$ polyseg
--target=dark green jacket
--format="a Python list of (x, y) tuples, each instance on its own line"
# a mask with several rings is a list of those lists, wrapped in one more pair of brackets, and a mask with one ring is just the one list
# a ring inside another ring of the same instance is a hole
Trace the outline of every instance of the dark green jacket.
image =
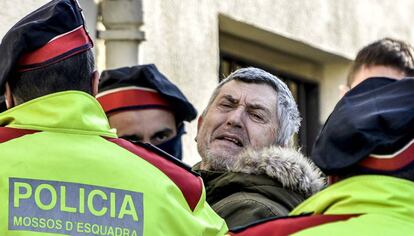
[(298, 152), (292, 149), (287, 149), (276, 147), (272, 147), (259, 151), (250, 151), (239, 157), (237, 162), (227, 167), (227, 171), (205, 170), (200, 170), (200, 163), (192, 168), (200, 173), (206, 187), (207, 201), (220, 216), (225, 219), (229, 228), (249, 224), (258, 220), (274, 216), (286, 216), (294, 208), (308, 197), (321, 189), (324, 185), (324, 180), (321, 176), (319, 170)]

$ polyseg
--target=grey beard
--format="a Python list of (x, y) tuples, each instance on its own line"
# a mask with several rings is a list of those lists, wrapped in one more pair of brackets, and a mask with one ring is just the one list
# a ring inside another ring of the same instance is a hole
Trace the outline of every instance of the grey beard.
[(211, 150), (206, 150), (206, 154), (204, 158), (202, 160), (202, 164), (200, 169), (204, 170), (215, 171), (227, 171), (233, 169), (236, 165), (241, 155), (245, 155), (243, 154), (250, 148), (247, 148), (247, 149), (234, 156), (232, 155), (228, 155), (218, 156), (210, 151)]

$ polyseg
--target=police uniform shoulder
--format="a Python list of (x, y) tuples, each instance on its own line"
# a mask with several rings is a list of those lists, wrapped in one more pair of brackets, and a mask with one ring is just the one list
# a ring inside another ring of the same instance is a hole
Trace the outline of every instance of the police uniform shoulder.
[(106, 139), (109, 141), (114, 143), (127, 150), (151, 164), (166, 175), (178, 187), (182, 193), (190, 209), (194, 210), (202, 198), (203, 188), (203, 184), (200, 176), (197, 174), (191, 171), (190, 167), (166, 153), (155, 147), (149, 144), (135, 143), (135, 144), (123, 139), (118, 138), (116, 139)]

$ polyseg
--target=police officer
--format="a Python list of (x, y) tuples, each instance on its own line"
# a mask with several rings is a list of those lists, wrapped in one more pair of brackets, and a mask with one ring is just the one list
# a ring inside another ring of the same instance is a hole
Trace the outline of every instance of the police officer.
[(184, 126), (184, 121), (190, 122), (196, 118), (197, 114), (196, 110), (177, 87), (172, 83), (162, 74), (158, 70), (154, 64), (148, 64), (103, 71), (99, 85), (99, 92), (96, 98), (101, 104), (108, 117), (109, 121), (111, 127), (116, 128), (118, 136), (133, 142), (143, 142), (155, 145), (178, 159), (182, 159), (182, 149), (181, 136), (185, 133)]
[(227, 230), (223, 220), (215, 214), (205, 201), (202, 180), (183, 166), (178, 166), (156, 149), (144, 145), (138, 146), (117, 137), (111, 130), (104, 112), (94, 97), (97, 93), (98, 75), (94, 70), (94, 59), (91, 50), (92, 42), (85, 28), (81, 10), (76, 0), (54, 0), (26, 16), (10, 29), (0, 45), (0, 86), (5, 95), (8, 110), (0, 114), (0, 225), (0, 235), (4, 236), (65, 234), (66, 235), (218, 235)]

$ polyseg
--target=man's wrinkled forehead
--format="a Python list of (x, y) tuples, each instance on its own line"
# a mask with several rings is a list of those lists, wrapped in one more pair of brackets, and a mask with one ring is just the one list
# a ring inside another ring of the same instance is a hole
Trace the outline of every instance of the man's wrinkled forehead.
[(250, 105), (259, 107), (260, 106), (265, 107), (272, 111), (275, 109), (277, 94), (275, 90), (270, 86), (264, 83), (246, 83), (242, 81), (232, 80), (221, 87), (214, 102), (218, 102), (219, 100), (224, 99), (230, 100), (237, 103), (241, 102), (245, 102)]

